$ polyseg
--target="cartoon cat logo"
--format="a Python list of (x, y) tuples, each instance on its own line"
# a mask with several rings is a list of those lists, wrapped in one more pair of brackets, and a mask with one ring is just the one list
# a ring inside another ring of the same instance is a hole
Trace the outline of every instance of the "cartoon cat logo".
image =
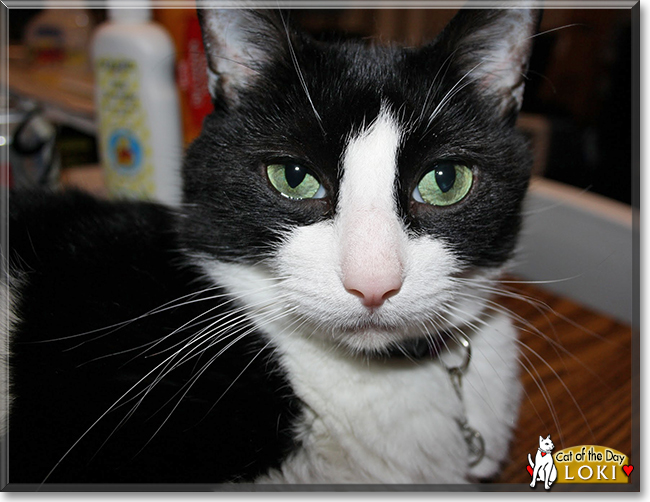
[(557, 478), (557, 470), (554, 463), (552, 452), (554, 445), (549, 435), (546, 439), (539, 437), (539, 445), (534, 464), (530, 454), (528, 454), (528, 459), (530, 466), (528, 470), (532, 477), (531, 488), (535, 488), (537, 481), (543, 481), (545, 490), (549, 490)]

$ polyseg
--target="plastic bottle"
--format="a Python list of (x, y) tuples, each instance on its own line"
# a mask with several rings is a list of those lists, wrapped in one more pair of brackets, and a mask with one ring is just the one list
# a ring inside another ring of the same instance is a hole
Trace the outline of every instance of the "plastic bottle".
[(108, 192), (112, 196), (123, 198), (151, 199), (174, 206), (181, 203), (182, 122), (174, 73), (175, 53), (172, 39), (164, 29), (151, 21), (151, 8), (117, 9), (109, 2), (109, 20), (98, 28), (93, 40), (92, 53), (96, 85), (95, 97), (98, 122), (98, 141)]

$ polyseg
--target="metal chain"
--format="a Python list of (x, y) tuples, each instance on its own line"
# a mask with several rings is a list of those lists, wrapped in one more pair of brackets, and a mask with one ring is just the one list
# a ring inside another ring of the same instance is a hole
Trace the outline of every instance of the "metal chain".
[(469, 340), (463, 333), (458, 333), (459, 337), (458, 340), (465, 349), (465, 357), (460, 366), (450, 367), (446, 368), (450, 378), (453, 387), (461, 404), (462, 416), (456, 419), (468, 448), (470, 468), (476, 465), (483, 459), (485, 453), (485, 443), (482, 435), (468, 424), (467, 417), (462, 391), (462, 378), (467, 370), (471, 361), (472, 354)]

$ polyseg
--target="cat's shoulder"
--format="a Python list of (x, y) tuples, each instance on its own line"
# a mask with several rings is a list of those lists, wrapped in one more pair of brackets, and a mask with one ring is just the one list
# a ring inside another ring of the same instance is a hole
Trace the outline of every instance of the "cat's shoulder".
[(8, 328), (9, 332), (45, 333), (33, 325), (36, 319), (47, 320), (49, 330), (57, 331), (70, 324), (66, 319), (73, 318), (80, 331), (100, 322), (110, 325), (114, 315), (138, 315), (186, 293), (189, 285), (201, 280), (201, 274), (192, 267), (177, 243), (175, 216), (172, 210), (157, 203), (102, 200), (80, 192), (26, 191), (11, 193), (9, 202), (7, 267), (2, 286), (14, 320)]
[(13, 191), (8, 200), (9, 246), (11, 251), (25, 254), (38, 253), (40, 247), (53, 251), (59, 247), (63, 251), (76, 251), (81, 252), (91, 247), (96, 248), (111, 244), (129, 245), (136, 249), (156, 241), (159, 245), (164, 240), (173, 241), (175, 215), (169, 208), (156, 203), (129, 201), (108, 201), (77, 191), (56, 192), (41, 190)]

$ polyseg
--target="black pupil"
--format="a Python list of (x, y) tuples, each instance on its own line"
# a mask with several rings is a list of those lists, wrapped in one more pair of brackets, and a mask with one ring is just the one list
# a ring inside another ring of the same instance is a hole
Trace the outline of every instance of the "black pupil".
[(285, 175), (287, 182), (291, 188), (295, 188), (302, 183), (306, 175), (306, 170), (300, 166), (291, 164), (286, 166), (285, 171)]
[(439, 188), (444, 193), (448, 192), (453, 186), (455, 182), (456, 178), (456, 172), (455, 168), (453, 164), (444, 164), (436, 167), (435, 172), (435, 178)]

